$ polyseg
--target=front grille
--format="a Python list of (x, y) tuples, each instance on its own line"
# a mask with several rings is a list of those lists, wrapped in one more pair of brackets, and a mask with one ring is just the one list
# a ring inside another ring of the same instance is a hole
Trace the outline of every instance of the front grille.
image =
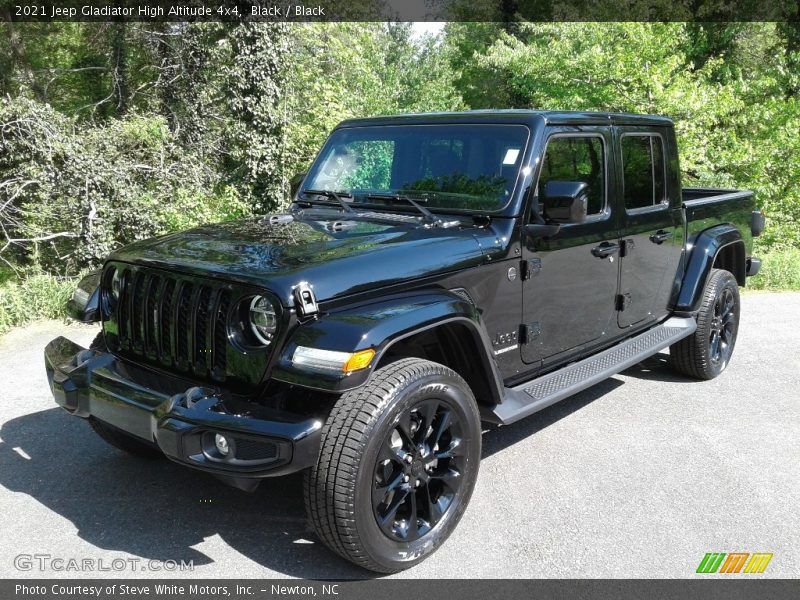
[(192, 281), (186, 278), (173, 277), (168, 273), (136, 267), (120, 266), (120, 292), (113, 318), (117, 324), (117, 347), (120, 352), (168, 368), (221, 382), (225, 380), (228, 366), (228, 348), (227, 333), (228, 313), (231, 307), (231, 291), (224, 284), (204, 280)]

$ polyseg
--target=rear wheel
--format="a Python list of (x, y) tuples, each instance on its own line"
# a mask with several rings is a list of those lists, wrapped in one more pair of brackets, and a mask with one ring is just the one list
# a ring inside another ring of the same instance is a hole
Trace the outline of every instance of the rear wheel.
[(671, 346), (670, 351), (672, 365), (678, 372), (698, 379), (709, 380), (719, 375), (728, 365), (734, 349), (738, 332), (740, 309), (740, 299), (738, 285), (734, 276), (726, 270), (714, 269), (709, 277), (697, 318), (697, 329), (695, 333)]
[(377, 572), (393, 572), (411, 567), (433, 553), (450, 535), (464, 511), (474, 488), (480, 458), (481, 438), (480, 418), (474, 398), (466, 382), (452, 370), (437, 363), (411, 358), (398, 361), (378, 370), (363, 388), (344, 394), (335, 405), (323, 429), (320, 456), (317, 463), (305, 476), (305, 498), (308, 517), (322, 541), (335, 552), (358, 565)]

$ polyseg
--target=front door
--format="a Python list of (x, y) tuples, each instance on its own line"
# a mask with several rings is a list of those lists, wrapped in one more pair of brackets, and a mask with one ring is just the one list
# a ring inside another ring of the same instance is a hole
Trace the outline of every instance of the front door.
[(640, 325), (661, 319), (666, 314), (674, 278), (680, 259), (683, 246), (680, 198), (670, 198), (669, 190), (676, 187), (677, 175), (666, 162), (668, 138), (656, 128), (620, 127), (616, 131), (622, 196), (616, 204), (622, 207), (620, 218), (620, 284), (618, 302), (618, 323), (621, 328)]
[(582, 128), (567, 127), (553, 130), (547, 140), (537, 186), (533, 193), (530, 220), (542, 214), (539, 193), (549, 181), (585, 182), (588, 186), (588, 217), (584, 223), (563, 224), (558, 234), (548, 239), (527, 239), (523, 248), (523, 260), (527, 261), (527, 276), (523, 284), (523, 343), (521, 349), (523, 361), (533, 366), (552, 364), (609, 335), (609, 327), (615, 329), (615, 297), (618, 281), (618, 235), (612, 208), (608, 200), (613, 187), (608, 171), (608, 153), (612, 145), (610, 127)]

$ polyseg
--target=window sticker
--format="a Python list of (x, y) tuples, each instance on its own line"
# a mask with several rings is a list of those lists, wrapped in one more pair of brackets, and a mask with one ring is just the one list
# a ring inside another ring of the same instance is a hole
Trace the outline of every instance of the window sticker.
[(520, 149), (516, 148), (509, 148), (506, 153), (503, 161), (503, 165), (514, 165), (516, 162), (520, 152)]

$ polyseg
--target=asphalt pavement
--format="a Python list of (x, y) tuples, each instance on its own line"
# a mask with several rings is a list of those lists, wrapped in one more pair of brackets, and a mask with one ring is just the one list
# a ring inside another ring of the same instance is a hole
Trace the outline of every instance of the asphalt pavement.
[[(731, 364), (723, 375), (712, 382), (697, 382), (671, 373), (664, 353), (515, 425), (488, 430), (484, 435), (481, 471), (472, 501), (456, 531), (436, 554), (399, 577), (588, 578), (711, 577), (694, 573), (706, 552), (768, 552), (774, 555), (762, 577), (799, 577), (800, 569), (800, 293), (748, 293), (744, 295), (740, 334)], [(42, 351), (47, 341), (60, 334), (87, 345), (97, 331), (94, 327), (50, 321), (15, 330), (0, 339), (0, 367), (4, 386), (0, 409), (0, 577), (251, 577), (359, 578), (371, 576), (330, 553), (305, 526), (300, 476), (268, 480), (252, 495), (225, 486), (210, 476), (164, 461), (144, 461), (121, 453), (101, 441), (83, 420), (69, 416), (53, 403), (45, 378)], [(152, 560), (193, 563), (193, 570), (164, 572)], [(74, 572), (68, 559), (94, 565), (95, 572)], [(49, 566), (42, 572), (32, 555), (44, 555)]]

